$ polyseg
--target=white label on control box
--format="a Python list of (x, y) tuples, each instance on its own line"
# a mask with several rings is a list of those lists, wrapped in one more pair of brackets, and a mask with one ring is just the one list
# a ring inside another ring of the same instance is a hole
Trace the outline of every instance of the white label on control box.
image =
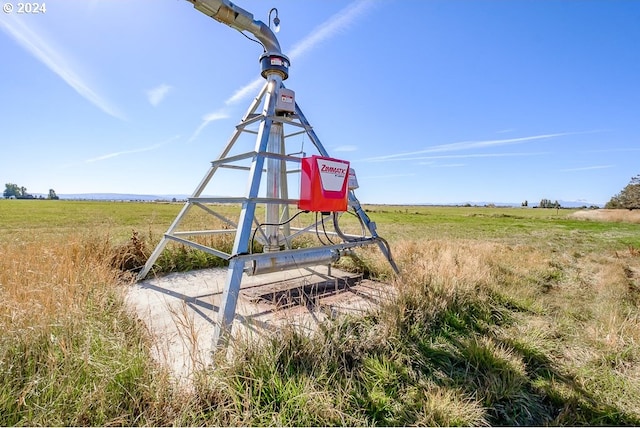
[(318, 170), (320, 174), (320, 177), (323, 190), (328, 191), (341, 191), (347, 177), (349, 167), (349, 163), (318, 158), (317, 160)]

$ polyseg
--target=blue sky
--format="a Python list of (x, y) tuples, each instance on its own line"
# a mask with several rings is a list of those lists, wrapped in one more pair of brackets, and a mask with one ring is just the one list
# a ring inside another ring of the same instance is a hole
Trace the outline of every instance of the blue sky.
[[(234, 2), (266, 22), (269, 9), (277, 6), (281, 20), (280, 45), (292, 61), (287, 84), (331, 156), (351, 161), (361, 186), (355, 193), (363, 203), (539, 202), (540, 198), (605, 203), (640, 170), (640, 1), (359, 0), (349, 1), (304, 0), (239, 0)], [(234, 30), (203, 15), (183, 0), (47, 0), (45, 14), (0, 13), (0, 184), (15, 183), (34, 193), (84, 193), (191, 194), (215, 159), (261, 86), (258, 58), (263, 49)], [(221, 184), (219, 189), (246, 188), (235, 181)]]

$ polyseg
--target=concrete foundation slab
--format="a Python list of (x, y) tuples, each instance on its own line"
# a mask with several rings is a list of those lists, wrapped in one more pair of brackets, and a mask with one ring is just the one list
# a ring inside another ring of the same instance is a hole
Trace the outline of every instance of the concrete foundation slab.
[[(245, 336), (259, 337), (276, 332), (286, 324), (313, 331), (318, 325), (342, 314), (353, 313), (363, 313), (370, 310), (392, 295), (393, 291), (390, 285), (366, 279), (361, 276), (325, 266), (308, 268), (253, 276), (243, 275), (233, 328), (233, 337)], [(209, 364), (212, 338), (228, 269), (222, 268), (171, 274), (139, 282), (129, 289), (126, 298), (127, 304), (147, 326), (154, 340), (153, 356), (168, 367), (179, 381), (188, 381), (195, 371)]]

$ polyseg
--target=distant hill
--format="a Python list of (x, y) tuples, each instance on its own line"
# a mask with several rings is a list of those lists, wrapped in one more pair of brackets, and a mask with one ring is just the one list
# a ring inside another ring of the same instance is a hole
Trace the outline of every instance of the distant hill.
[(603, 204), (595, 203), (584, 201), (569, 201), (559, 200), (558, 202), (560, 203), (561, 207), (568, 208), (579, 208), (584, 206), (589, 207), (596, 206), (600, 208), (601, 208), (605, 205)]
[(175, 198), (176, 201), (186, 200), (190, 195), (159, 195), (137, 194), (106, 193), (83, 193), (81, 194), (58, 194), (60, 199), (81, 200), (98, 200), (129, 201), (171, 201)]

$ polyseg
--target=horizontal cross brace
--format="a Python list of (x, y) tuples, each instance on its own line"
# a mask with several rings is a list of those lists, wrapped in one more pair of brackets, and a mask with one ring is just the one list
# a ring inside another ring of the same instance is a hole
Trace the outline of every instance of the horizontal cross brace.
[(300, 201), (296, 199), (265, 198), (265, 197), (248, 198), (246, 197), (197, 197), (195, 198), (188, 198), (188, 202), (199, 203), (240, 203), (249, 202), (269, 204), (281, 204), (296, 205)]
[(186, 245), (190, 246), (223, 259), (228, 260), (231, 256), (231, 255), (194, 242), (174, 236), (175, 235), (165, 234), (165, 238)]

